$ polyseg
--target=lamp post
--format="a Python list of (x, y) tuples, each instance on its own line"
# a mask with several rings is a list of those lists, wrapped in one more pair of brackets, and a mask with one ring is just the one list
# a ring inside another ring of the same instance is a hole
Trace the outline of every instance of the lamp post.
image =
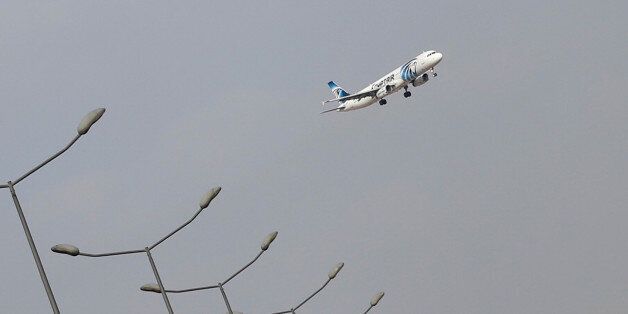
[(342, 262), (337, 264), (332, 268), (328, 274), (328, 278), (324, 284), (317, 290), (310, 295), (303, 301), (300, 303), (295, 307), (294, 307), (289, 310), (279, 312), (275, 312), (272, 314), (277, 314), (296, 313), (296, 309), (297, 310), (317, 294), (321, 291), (328, 285), (331, 280), (335, 278), (344, 265)]
[(379, 301), (383, 298), (384, 294), (384, 292), (383, 291), (374, 295), (370, 301), (370, 305), (367, 309), (363, 314), (367, 314), (371, 309), (377, 305)]
[(148, 259), (162, 296), (167, 309), (170, 314), (174, 313), (167, 295), (167, 291), (164, 287), (153, 258), (150, 251), (192, 222), (210, 203), (221, 191), (221, 187), (214, 187), (204, 195), (199, 203), (199, 208), (192, 217), (183, 224), (153, 244), (142, 249), (95, 254), (82, 252), (75, 246), (67, 244), (60, 244), (56, 245), (51, 248), (52, 252), (74, 256), (101, 257), (141, 253), (146, 253)]
[(166, 289), (164, 292), (162, 285), (152, 283), (143, 285), (140, 290), (148, 292), (162, 293), (166, 292), (171, 293), (184, 293), (202, 290), (219, 289), (227, 308), (228, 314), (233, 314), (237, 313), (232, 310), (225, 291), (224, 286), (260, 258), (263, 253), (269, 248), (270, 244), (274, 241), (279, 232), (275, 231), (267, 235), (262, 242), (259, 253), (248, 263), (233, 274), (223, 281), (215, 285), (206, 286), (177, 290)]
[(81, 136), (86, 134), (94, 123), (98, 121), (105, 112), (105, 108), (100, 108), (90, 112), (82, 119), (77, 128), (77, 135), (62, 149), (44, 161), (25, 173), (14, 181), (8, 181), (7, 184), (0, 185), (0, 189), (9, 188), (11, 195), (23, 228), (26, 237), (47, 295), (52, 309), (55, 314), (61, 313), (54, 297), (53, 292), (47, 277), (31, 233), (17, 195), (15, 188), (16, 185), (41, 168), (68, 150)]

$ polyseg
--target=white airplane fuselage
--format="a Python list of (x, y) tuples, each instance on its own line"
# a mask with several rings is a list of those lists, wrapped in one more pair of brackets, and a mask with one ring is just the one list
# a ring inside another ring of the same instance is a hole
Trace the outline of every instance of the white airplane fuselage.
[(443, 55), (438, 52), (430, 50), (422, 53), (361, 90), (353, 95), (365, 94), (369, 96), (352, 99), (340, 100), (340, 106), (337, 107), (337, 111), (349, 111), (363, 108), (369, 106), (402, 89), (406, 89), (410, 86), (419, 86), (425, 83), (429, 78), (428, 72), (432, 72), (435, 77), (434, 68), (442, 59)]

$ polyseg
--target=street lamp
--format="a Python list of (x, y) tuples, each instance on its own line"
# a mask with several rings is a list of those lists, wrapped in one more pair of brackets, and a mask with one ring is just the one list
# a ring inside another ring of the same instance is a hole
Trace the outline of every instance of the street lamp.
[(167, 295), (168, 290), (164, 289), (164, 287), (158, 272), (153, 258), (150, 251), (189, 224), (200, 214), (221, 191), (221, 187), (214, 187), (204, 195), (199, 203), (199, 208), (192, 217), (183, 224), (153, 244), (142, 249), (95, 254), (82, 252), (75, 246), (68, 244), (60, 244), (56, 245), (51, 248), (52, 252), (74, 256), (101, 257), (120, 255), (123, 255), (139, 253), (146, 253), (155, 277), (157, 281), (159, 290), (164, 300), (167, 309), (170, 314), (174, 313), (173, 311)]
[(19, 202), (15, 188), (16, 185), (41, 168), (65, 152), (83, 135), (87, 133), (92, 125), (101, 118), (105, 111), (104, 107), (94, 110), (89, 113), (82, 119), (77, 128), (77, 135), (62, 149), (15, 180), (13, 181), (9, 181), (5, 184), (0, 185), (0, 189), (9, 188), (13, 201), (17, 211), (34, 259), (40, 276), (54, 314), (60, 313), (59, 309), (53, 294), (50, 284), (48, 280), (42, 263), (38, 253), (23, 211)]
[[(163, 290), (163, 286), (154, 283), (146, 284), (140, 287), (140, 290), (148, 292), (162, 293), (166, 292), (171, 293), (183, 293), (202, 290), (219, 289), (227, 308), (228, 314), (237, 314), (232, 310), (225, 291), (224, 286), (230, 281), (260, 258), (261, 255), (269, 248), (270, 244), (274, 241), (279, 232), (275, 231), (267, 235), (262, 242), (259, 253), (248, 263), (222, 282), (214, 285), (178, 290), (171, 290), (169, 289)], [(73, 248), (69, 247), (65, 249), (68, 253), (64, 254), (74, 253)]]
[(378, 293), (373, 296), (370, 302), (370, 306), (367, 309), (363, 314), (365, 314), (369, 312), (373, 307), (377, 305), (379, 301), (383, 298), (384, 294), (384, 292), (383, 291)]
[(342, 262), (337, 264), (329, 271), (327, 280), (319, 289), (314, 292), (303, 301), (295, 307), (294, 307), (289, 310), (279, 312), (275, 312), (272, 314), (277, 314), (296, 313), (296, 311), (308, 301), (312, 298), (327, 286), (331, 280), (335, 278), (339, 272), (344, 266), (344, 262), (343, 264)]

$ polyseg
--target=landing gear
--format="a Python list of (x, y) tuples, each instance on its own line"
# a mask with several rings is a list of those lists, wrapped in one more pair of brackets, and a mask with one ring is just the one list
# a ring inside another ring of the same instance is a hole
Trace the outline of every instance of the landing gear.
[(384, 105), (388, 102), (384, 99), (380, 99), (382, 100), (379, 100), (379, 104), (383, 106)]
[(432, 72), (433, 77), (436, 77), (437, 75), (437, 74), (434, 69), (435, 68), (431, 68), (429, 71), (431, 74)]
[(407, 98), (411, 96), (411, 92), (409, 91), (408, 90), (408, 86), (404, 86), (404, 89), (405, 91), (403, 95), (406, 99)]

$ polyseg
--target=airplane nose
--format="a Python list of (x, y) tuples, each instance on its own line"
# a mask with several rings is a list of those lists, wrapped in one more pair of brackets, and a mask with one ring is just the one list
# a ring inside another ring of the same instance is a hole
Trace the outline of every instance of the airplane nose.
[(438, 52), (434, 54), (434, 57), (436, 61), (436, 63), (438, 63), (442, 60), (443, 56), (442, 53), (438, 53)]

